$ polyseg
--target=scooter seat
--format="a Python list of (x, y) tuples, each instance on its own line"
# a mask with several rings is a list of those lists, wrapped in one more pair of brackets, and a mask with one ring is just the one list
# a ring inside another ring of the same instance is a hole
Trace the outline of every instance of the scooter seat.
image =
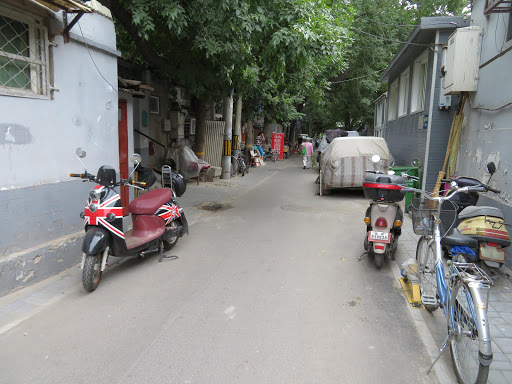
[(464, 235), (456, 228), (452, 228), (441, 240), (441, 244), (447, 246), (452, 246), (456, 245), (463, 246), (467, 246), (471, 248), (478, 248), (478, 241), (468, 236)]
[(481, 216), (489, 216), (504, 219), (504, 217), (500, 209), (494, 207), (486, 206), (468, 206), (461, 211), (458, 216), (460, 220)]
[(129, 212), (133, 214), (140, 215), (153, 215), (158, 209), (158, 208), (172, 199), (172, 190), (165, 188), (160, 188), (148, 192), (134, 200), (129, 204)]

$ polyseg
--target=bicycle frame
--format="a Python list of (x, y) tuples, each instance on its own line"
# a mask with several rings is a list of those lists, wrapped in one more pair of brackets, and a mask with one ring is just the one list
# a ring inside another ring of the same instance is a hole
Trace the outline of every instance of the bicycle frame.
[[(457, 194), (458, 190), (449, 197), (432, 197), (423, 191), (415, 189), (415, 192), (420, 192), (429, 199), (437, 202), (437, 212), (432, 215), (434, 220), (434, 236), (429, 242), (429, 247), (434, 241), (435, 247), (437, 292), (445, 316), (448, 323), (448, 334), (440, 350), (439, 354), (432, 364), (427, 373), (428, 374), (453, 338), (462, 337), (455, 324), (454, 311), (450, 304), (452, 299), (452, 290), (460, 279), (469, 289), (471, 296), (466, 290), (466, 297), (471, 316), (478, 331), (479, 351), (479, 360), (482, 365), (490, 365), (492, 361), (492, 350), (491, 339), (487, 317), (487, 305), (492, 281), (487, 274), (474, 264), (454, 261), (450, 265), (448, 278), (445, 277), (445, 273), (442, 256), (443, 252), (441, 244), (441, 214), (442, 202), (451, 198)], [(469, 269), (478, 276), (478, 278), (471, 274), (465, 272)], [(414, 188), (406, 188), (411, 191)]]

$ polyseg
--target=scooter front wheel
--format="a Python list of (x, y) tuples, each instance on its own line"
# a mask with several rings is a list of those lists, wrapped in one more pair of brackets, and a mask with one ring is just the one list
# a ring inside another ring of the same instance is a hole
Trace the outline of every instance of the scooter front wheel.
[(86, 258), (82, 274), (82, 280), (83, 286), (86, 291), (91, 292), (95, 290), (99, 285), (102, 273), (101, 268), (101, 253), (96, 255), (87, 255)]

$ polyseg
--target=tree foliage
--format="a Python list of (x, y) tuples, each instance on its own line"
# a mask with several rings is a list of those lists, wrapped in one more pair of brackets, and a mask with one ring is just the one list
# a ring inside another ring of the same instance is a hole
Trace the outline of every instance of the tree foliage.
[(255, 110), (272, 112), (275, 118), (284, 120), (292, 118), (296, 115), (295, 105), (304, 97), (305, 92), (315, 86), (325, 75), (326, 69), (342, 70), (347, 46), (350, 42), (348, 28), (351, 7), (344, 2), (334, 2), (327, 0), (224, 0), (220, 2), (216, 0), (108, 0), (117, 22), (119, 48), (130, 60), (142, 62), (156, 69), (165, 76), (188, 87), (196, 96), (220, 101), (224, 95), (234, 89), (247, 96), (249, 103)]
[(401, 41), (405, 41), (415, 25), (419, 22), (420, 18), (425, 16), (459, 14), (467, 4), (466, 0), (439, 1), (435, 0), (406, 1), (394, 0), (352, 0), (350, 4), (354, 7), (356, 16), (351, 26), (352, 34), (354, 41), (347, 56), (347, 70), (332, 78), (330, 89), (319, 103), (308, 103), (308, 114), (312, 117), (315, 126), (318, 131), (335, 128), (337, 122), (351, 129), (373, 124), (373, 101), (386, 90), (386, 86), (380, 83), (380, 76), (384, 70), (401, 47)]

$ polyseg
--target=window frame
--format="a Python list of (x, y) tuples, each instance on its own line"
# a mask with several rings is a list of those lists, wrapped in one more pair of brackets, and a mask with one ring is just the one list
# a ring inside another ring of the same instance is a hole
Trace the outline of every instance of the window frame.
[[(413, 77), (411, 93), (411, 114), (425, 111), (425, 104), (427, 84), (428, 68), (428, 49), (418, 56), (414, 63), (413, 73)], [(425, 71), (421, 79), (421, 69), (424, 65)], [(421, 92), (421, 88), (420, 86), (423, 79), (423, 92)]]
[[(398, 96), (398, 78), (397, 78), (390, 84), (389, 89), (388, 111), (387, 121), (392, 121), (396, 119), (397, 118)], [(393, 110), (390, 109), (392, 108)]]
[(507, 31), (506, 42), (508, 42), (512, 40), (512, 10), (509, 14), (509, 18)]
[[(5, 57), (11, 60), (16, 60), (28, 62), (30, 70), (30, 89), (0, 85), (0, 95), (31, 98), (50, 99), (51, 95), (52, 87), (50, 83), (50, 43), (49, 39), (48, 28), (44, 25), (43, 18), (24, 11), (14, 9), (11, 7), (5, 6), (0, 9), (0, 15), (27, 25), (28, 29), (29, 39), (27, 47), (29, 48), (29, 56), (23, 56), (0, 50), (0, 57)], [(32, 53), (39, 50), (44, 59), (32, 56)], [(40, 72), (35, 68), (38, 66), (42, 66)], [(39, 31), (39, 38), (36, 36)]]
[(398, 111), (397, 113), (399, 118), (407, 116), (409, 107), (410, 85), (410, 68), (408, 68), (402, 72), (400, 76), (400, 81), (398, 93)]

